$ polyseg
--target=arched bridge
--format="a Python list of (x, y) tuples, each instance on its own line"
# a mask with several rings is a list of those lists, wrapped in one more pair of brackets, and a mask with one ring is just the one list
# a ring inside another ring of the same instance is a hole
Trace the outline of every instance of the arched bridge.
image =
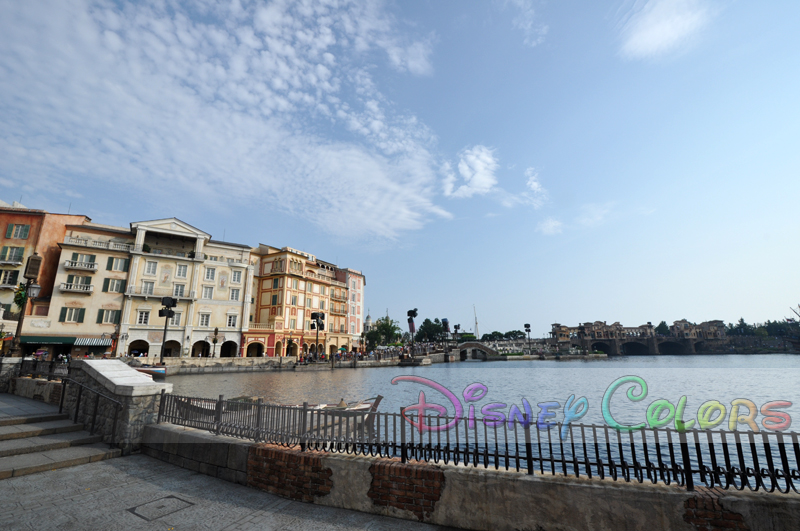
[(590, 351), (602, 351), (609, 355), (672, 355), (693, 354), (701, 350), (705, 340), (701, 338), (682, 338), (666, 336), (652, 336), (650, 337), (633, 337), (592, 339), (592, 338), (575, 339), (571, 340), (571, 346)]
[(486, 361), (489, 356), (499, 356), (500, 354), (495, 350), (480, 342), (466, 342), (458, 345), (458, 349), (460, 353), (460, 361), (465, 361), (469, 359), (477, 359)]

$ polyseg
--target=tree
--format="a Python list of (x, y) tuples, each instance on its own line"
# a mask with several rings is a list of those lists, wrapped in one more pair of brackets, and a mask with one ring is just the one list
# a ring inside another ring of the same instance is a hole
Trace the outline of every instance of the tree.
[(524, 332), (523, 332), (519, 330), (512, 330), (514, 331), (510, 331), (506, 332), (503, 336), (503, 339), (510, 340), (516, 340), (523, 339), (526, 337)]
[(368, 332), (366, 332), (365, 337), (368, 350), (372, 350), (380, 343), (382, 338), (380, 333), (377, 329), (373, 329)]
[(20, 283), (18, 287), (15, 292), (13, 301), (16, 306), (21, 310), (27, 299), (27, 294), (25, 288), (25, 284)]
[(396, 338), (400, 336), (401, 330), (398, 325), (398, 322), (392, 320), (387, 316), (378, 319), (375, 324), (375, 330), (380, 334), (380, 343), (385, 345), (385, 344), (394, 342)]
[(415, 338), (416, 341), (437, 341), (443, 338), (444, 328), (440, 320), (437, 318), (432, 321), (426, 318), (420, 326), (417, 331)]
[(655, 329), (655, 332), (660, 335), (666, 336), (670, 334), (669, 326), (668, 326), (666, 322), (662, 320), (659, 324)]
[(493, 332), (489, 334), (485, 334), (481, 337), (481, 341), (499, 341), (504, 339), (504, 335), (501, 333), (497, 331), (493, 331)]

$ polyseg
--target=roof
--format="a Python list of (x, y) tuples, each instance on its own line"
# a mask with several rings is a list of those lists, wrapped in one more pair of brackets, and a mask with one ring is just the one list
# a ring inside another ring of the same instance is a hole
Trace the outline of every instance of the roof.
[(209, 244), (226, 245), (231, 246), (248, 249), (252, 249), (252, 246), (248, 245), (235, 243), (231, 242), (227, 242), (216, 240), (209, 240), (208, 242)]

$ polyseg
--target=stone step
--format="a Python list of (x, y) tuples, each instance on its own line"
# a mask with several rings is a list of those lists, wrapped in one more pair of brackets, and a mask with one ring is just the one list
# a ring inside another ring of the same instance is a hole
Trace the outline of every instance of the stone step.
[(117, 448), (112, 449), (104, 443), (91, 444), (27, 454), (10, 456), (0, 458), (0, 479), (19, 476), (83, 464), (117, 457), (121, 454), (121, 450)]
[(102, 442), (102, 435), (92, 435), (86, 430), (77, 431), (23, 438), (11, 439), (0, 441), (0, 457), (26, 454), (58, 449), (87, 444), (92, 444)]
[(4, 426), (0, 426), (0, 441), (61, 433), (79, 431), (83, 429), (83, 424), (75, 424), (68, 418), (63, 420), (37, 422), (26, 424), (17, 424)]
[(0, 427), (4, 426), (20, 424), (26, 424), (59, 420), (63, 420), (70, 417), (65, 413), (54, 413), (52, 414), (31, 415), (27, 416), (13, 417), (0, 418)]

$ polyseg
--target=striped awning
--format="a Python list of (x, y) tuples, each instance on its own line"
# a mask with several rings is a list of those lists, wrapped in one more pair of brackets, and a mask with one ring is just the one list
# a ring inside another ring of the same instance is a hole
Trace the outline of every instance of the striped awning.
[(80, 338), (76, 338), (74, 345), (77, 346), (112, 346), (112, 339), (94, 338), (82, 338), (78, 337)]

